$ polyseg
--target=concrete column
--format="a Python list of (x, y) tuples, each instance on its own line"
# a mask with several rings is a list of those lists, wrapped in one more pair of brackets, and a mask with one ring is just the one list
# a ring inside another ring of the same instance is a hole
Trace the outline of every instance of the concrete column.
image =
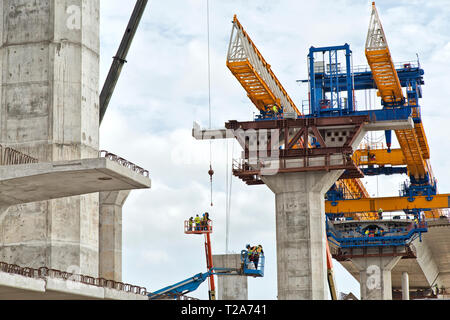
[(362, 258), (352, 258), (352, 262), (360, 271), (361, 300), (392, 300), (392, 288), (391, 271), (401, 258), (402, 257), (366, 257)]
[(120, 282), (122, 281), (122, 207), (131, 191), (114, 191), (112, 192), (100, 192), (100, 199), (99, 226), (99, 277)]
[(271, 176), (263, 176), (262, 179), (275, 194), (276, 206), (277, 271), (278, 277), (278, 300), (326, 300), (329, 294), (326, 273), (326, 248), (324, 200), (324, 194), (338, 178), (342, 174), (342, 170), (326, 172), (281, 173)]
[(425, 240), (420, 241), (420, 239), (416, 239), (411, 243), (417, 256), (416, 260), (423, 272), (427, 280), (429, 285), (432, 286), (438, 285), (438, 287), (443, 286), (445, 282), (442, 278), (438, 265), (435, 260), (435, 258), (430, 248)]
[[(99, 134), (99, 0), (2, 0), (0, 4), (0, 144), (10, 147), (43, 161), (71, 160), (96, 157), (98, 152)], [(99, 198), (98, 193), (10, 207), (0, 222), (0, 260), (28, 267), (47, 267), (94, 276), (98, 276), (98, 238)]]
[(409, 276), (407, 272), (402, 272), (402, 300), (408, 300), (410, 299), (409, 292)]
[[(231, 276), (222, 276), (218, 275), (217, 278), (218, 279), (217, 286), (217, 300), (248, 300), (248, 276), (239, 276), (235, 275)], [(241, 261), (240, 254), (226, 254), (222, 255), (213, 255), (213, 261), (214, 267), (221, 268), (234, 268), (239, 269), (241, 265)]]

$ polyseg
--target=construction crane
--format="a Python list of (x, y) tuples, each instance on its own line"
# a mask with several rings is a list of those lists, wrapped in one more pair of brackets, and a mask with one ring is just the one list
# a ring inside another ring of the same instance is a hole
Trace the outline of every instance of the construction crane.
[(126, 58), (132, 42), (148, 2), (148, 0), (137, 0), (126, 30), (118, 50), (116, 54), (113, 58), (113, 62), (111, 66), (100, 95), (99, 110), (99, 122), (101, 124), (107, 109), (116, 85), (120, 76), (123, 65), (127, 62)]
[[(273, 72), (270, 65), (266, 61), (253, 42), (235, 15), (234, 14), (233, 24), (227, 57), (226, 65), (242, 86), (246, 91), (249, 98), (260, 112), (256, 119), (257, 120), (287, 118), (296, 118), (302, 115), (278, 79)], [(359, 179), (348, 179), (341, 182), (345, 187), (365, 197), (369, 195)], [(333, 300), (337, 299), (332, 272), (332, 259), (327, 248), (327, 263), (329, 276), (328, 279)], [(273, 106), (279, 106), (278, 113), (271, 113), (269, 108)], [(299, 141), (303, 144), (303, 138)], [(309, 141), (307, 146), (311, 147)]]
[[(268, 106), (275, 105), (281, 106), (284, 118), (302, 116), (302, 114), (295, 105), (282, 85), (273, 72), (270, 65), (268, 64), (235, 15), (233, 19), (233, 24), (227, 58), (227, 66), (242, 86), (247, 92), (249, 98), (261, 113), (258, 119), (267, 118), (266, 110)], [(358, 197), (367, 198), (368, 193), (359, 178), (345, 179), (340, 180), (340, 184), (347, 190), (350, 198)], [(370, 216), (370, 213), (365, 214)]]
[(246, 91), (250, 99), (254, 104), (262, 113), (266, 113), (266, 108), (274, 105), (278, 106), (285, 117), (295, 117), (301, 114), (271, 69), (271, 67), (265, 60), (253, 42), (243, 28), (235, 14), (233, 21), (233, 25), (227, 59), (227, 66)]
[[(415, 194), (430, 193), (437, 193), (436, 185), (429, 161), (430, 156), (430, 152), (427, 140), (421, 119), (420, 110), (418, 103), (419, 94), (417, 84), (413, 83), (409, 83), (407, 87), (407, 97), (404, 96), (399, 78), (392, 59), (384, 31), (374, 1), (372, 4), (372, 11), (365, 48), (365, 52), (367, 60), (373, 75), (373, 78), (378, 89), (378, 96), (381, 97), (384, 108), (396, 108), (408, 104), (412, 109), (412, 115), (414, 119), (414, 129), (399, 130), (395, 130), (396, 137), (400, 145), (411, 181), (411, 184), (406, 192), (411, 192)], [(386, 131), (386, 139), (388, 150), (390, 153), (391, 137), (390, 131)], [(430, 216), (434, 216), (439, 211), (432, 211)]]

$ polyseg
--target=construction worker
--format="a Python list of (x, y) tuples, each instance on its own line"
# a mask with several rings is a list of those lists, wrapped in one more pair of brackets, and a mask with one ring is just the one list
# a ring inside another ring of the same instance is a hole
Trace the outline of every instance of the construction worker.
[(253, 262), (255, 257), (256, 247), (254, 246), (250, 246), (249, 243), (246, 247), (248, 252), (248, 262), (249, 260), (248, 266), (252, 265), (251, 264), (251, 262)]
[(272, 112), (273, 110), (274, 117), (276, 117), (278, 113), (278, 108), (276, 104), (275, 103), (272, 107)]
[(383, 211), (382, 208), (379, 208), (378, 212), (378, 216), (379, 220), (382, 220)]
[(203, 215), (202, 222), (203, 230), (208, 230), (208, 223), (210, 219), (209, 218), (209, 213), (207, 212), (206, 211)]
[(366, 229), (365, 233), (364, 233), (367, 238), (369, 235), (369, 229)]
[(375, 235), (376, 237), (381, 236), (381, 230), (377, 227), (375, 231)]
[(194, 217), (190, 217), (188, 221), (188, 231), (192, 231), (193, 221), (194, 223), (193, 218)]
[(253, 260), (255, 267), (256, 271), (258, 268), (258, 264), (260, 255), (264, 255), (263, 248), (262, 250), (262, 245), (259, 244), (259, 245), (255, 247), (254, 257)]
[(198, 231), (200, 231), (201, 220), (199, 216), (198, 217), (198, 213), (194, 219), (195, 224), (196, 226), (195, 230)]

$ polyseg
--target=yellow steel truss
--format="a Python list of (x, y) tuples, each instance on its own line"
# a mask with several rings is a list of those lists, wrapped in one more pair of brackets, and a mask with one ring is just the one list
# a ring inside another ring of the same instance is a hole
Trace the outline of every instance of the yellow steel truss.
[(408, 209), (442, 209), (450, 207), (450, 194), (440, 194), (432, 196), (432, 200), (427, 200), (426, 196), (416, 196), (413, 201), (407, 197), (386, 197), (362, 199), (346, 200), (335, 201), (333, 206), (332, 201), (326, 201), (325, 210), (326, 213), (343, 213), (345, 214), (367, 212), (376, 212), (380, 207), (385, 212), (400, 211)]

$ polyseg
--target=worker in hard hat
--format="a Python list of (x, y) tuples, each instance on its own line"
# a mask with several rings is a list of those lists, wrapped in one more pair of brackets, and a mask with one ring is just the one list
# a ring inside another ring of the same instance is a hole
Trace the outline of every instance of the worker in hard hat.
[(262, 245), (259, 244), (259, 245), (255, 247), (254, 256), (253, 260), (255, 267), (256, 271), (258, 268), (258, 264), (260, 255), (264, 255), (264, 252), (262, 248)]
[(382, 208), (379, 208), (378, 212), (378, 216), (379, 220), (382, 220), (382, 216), (383, 212)]
[(250, 266), (254, 259), (255, 255), (256, 247), (254, 246), (250, 246), (248, 243), (246, 247), (248, 254), (247, 252), (248, 264), (246, 265)]
[(276, 104), (275, 103), (272, 107), (272, 110), (274, 114), (274, 116), (276, 116), (278, 112), (278, 108)]
[(417, 216), (415, 216), (414, 221), (414, 228), (417, 228), (418, 226), (418, 220)]
[(369, 229), (366, 229), (365, 234), (364, 232), (365, 236), (367, 236), (368, 238), (369, 234)]
[(198, 231), (200, 231), (201, 220), (199, 216), (198, 217), (198, 213), (194, 219), (195, 224), (196, 226), (195, 230)]
[(203, 230), (207, 231), (208, 229), (208, 225), (210, 220), (209, 218), (209, 214), (210, 213), (206, 212), (203, 214), (202, 221)]

